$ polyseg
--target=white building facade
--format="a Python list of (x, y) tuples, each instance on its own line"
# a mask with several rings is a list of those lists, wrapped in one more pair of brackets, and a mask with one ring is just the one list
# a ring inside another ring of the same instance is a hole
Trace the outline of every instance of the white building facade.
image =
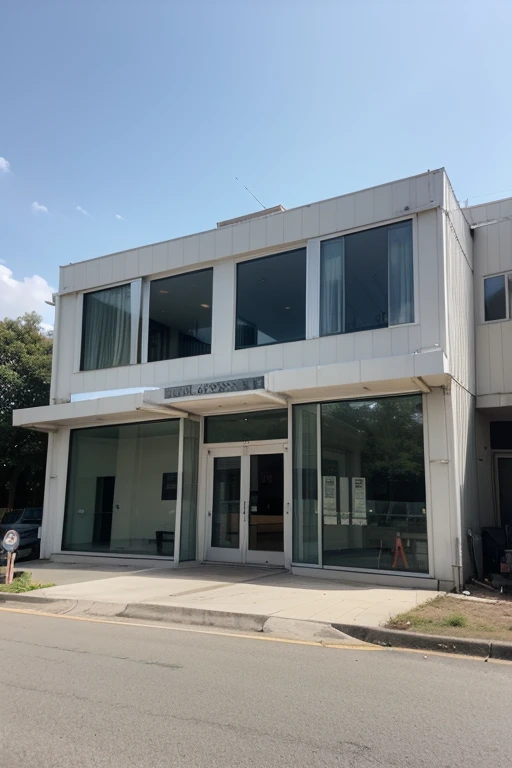
[[(503, 362), (511, 316), (512, 252), (510, 235), (512, 206), (480, 213), (478, 208), (460, 210), (444, 169), (291, 210), (277, 208), (220, 224), (214, 230), (62, 267), (56, 303), (55, 341), (50, 405), (14, 412), (14, 424), (49, 432), (41, 556), (62, 559), (114, 558), (121, 562), (217, 562), (278, 565), (306, 575), (429, 588), (459, 586), (473, 569), (466, 533), (497, 521), (490, 423), (501, 409), (512, 411), (512, 366)], [(487, 315), (502, 311), (499, 284), (484, 285), (485, 276), (504, 275), (505, 317), (485, 320), (484, 289), (499, 294)], [(498, 219), (508, 211), (509, 219), (490, 225), (490, 213)]]

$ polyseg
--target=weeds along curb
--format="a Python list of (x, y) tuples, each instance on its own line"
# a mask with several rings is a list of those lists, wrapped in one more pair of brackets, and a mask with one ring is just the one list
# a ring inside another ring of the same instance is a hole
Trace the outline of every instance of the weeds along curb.
[(508, 660), (512, 660), (512, 643), (494, 642), (483, 639), (459, 638), (431, 635), (374, 627), (336, 623), (331, 626), (359, 640), (384, 647), (397, 647), (429, 651), (433, 651), (486, 658), (496, 658)]

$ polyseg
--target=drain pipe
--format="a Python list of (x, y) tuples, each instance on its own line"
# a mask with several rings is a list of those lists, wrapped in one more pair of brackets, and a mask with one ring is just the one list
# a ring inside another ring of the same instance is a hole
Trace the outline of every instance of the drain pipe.
[(455, 541), (456, 549), (456, 564), (452, 565), (453, 577), (456, 592), (460, 594), (462, 586), (461, 582), (462, 578), (462, 562), (460, 540), (458, 536)]

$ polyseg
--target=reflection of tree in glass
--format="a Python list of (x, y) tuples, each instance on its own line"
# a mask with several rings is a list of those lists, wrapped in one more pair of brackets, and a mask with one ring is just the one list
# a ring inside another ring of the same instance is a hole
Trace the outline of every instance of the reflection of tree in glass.
[(361, 474), (368, 479), (372, 486), (370, 493), (373, 499), (384, 498), (399, 500), (425, 500), (422, 402), (421, 396), (406, 396), (382, 398), (373, 401), (339, 402), (322, 405), (322, 416), (339, 422), (340, 432), (348, 427), (350, 431), (357, 429), (359, 435), (362, 452)]

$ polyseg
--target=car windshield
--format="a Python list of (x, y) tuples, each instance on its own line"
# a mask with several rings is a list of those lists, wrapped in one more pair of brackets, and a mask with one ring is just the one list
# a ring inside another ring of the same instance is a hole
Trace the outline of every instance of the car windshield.
[(30, 509), (25, 509), (23, 513), (21, 521), (24, 523), (27, 522), (36, 522), (40, 523), (42, 520), (42, 510), (38, 508), (32, 508)]
[(22, 515), (23, 511), (21, 510), (12, 510), (5, 513), (0, 519), (0, 524), (13, 524), (19, 521)]

